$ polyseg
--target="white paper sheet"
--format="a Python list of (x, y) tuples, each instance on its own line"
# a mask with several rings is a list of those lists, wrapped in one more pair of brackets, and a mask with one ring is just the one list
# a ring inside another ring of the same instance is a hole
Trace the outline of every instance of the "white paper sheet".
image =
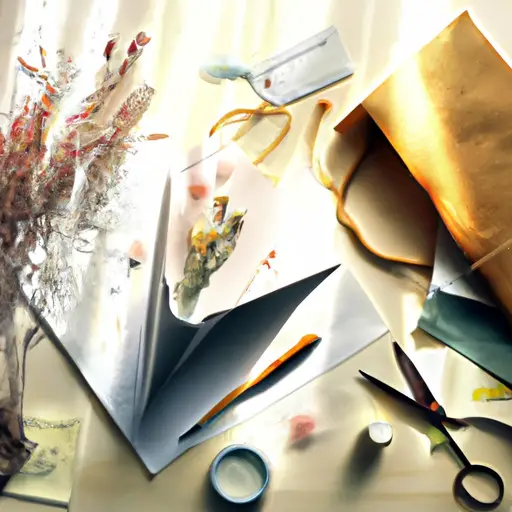
[(337, 237), (340, 233), (340, 227), (336, 219), (336, 205), (331, 193), (321, 186), (315, 178), (309, 168), (304, 166), (289, 169), (279, 184), (278, 189), (280, 193), (280, 207), (279, 230), (276, 246), (276, 264), (278, 272), (278, 278), (275, 289), (280, 288), (340, 263), (341, 259), (339, 247), (336, 243)]
[[(387, 332), (387, 328), (369, 299), (346, 267), (339, 267), (298, 306), (250, 372), (256, 374), (298, 342), (303, 335), (309, 333), (317, 334), (323, 339), (309, 354), (278, 379), (271, 375), (258, 388), (249, 392), (203, 428), (189, 431), (200, 418), (230, 391), (242, 383), (238, 377), (229, 376), (229, 371), (222, 369), (223, 380), (211, 375), (227, 364), (234, 374), (246, 361), (240, 357), (241, 347), (233, 348), (232, 336), (219, 338), (213, 335), (209, 343), (201, 346), (202, 354), (187, 361), (188, 366), (171, 380), (146, 413), (135, 447), (140, 452), (151, 451), (151, 460), (148, 466), (152, 472), (157, 472), (188, 449), (248, 419), (325, 372), (331, 369), (364, 348)], [(247, 358), (254, 357), (254, 350), (258, 344), (253, 341), (247, 345)], [(233, 360), (238, 362), (238, 366), (233, 366)], [(209, 386), (204, 385), (210, 378)]]
[[(233, 254), (221, 268), (213, 274), (209, 287), (203, 290), (197, 308), (197, 317), (201, 318), (217, 312), (235, 307), (260, 263), (275, 246), (278, 236), (280, 212), (279, 192), (268, 178), (264, 177), (261, 173), (250, 161), (243, 151), (234, 144), (223, 151), (237, 155), (237, 165), (228, 181), (216, 191), (216, 195), (230, 197), (229, 210), (247, 210), (244, 220), (244, 225)], [(220, 163), (224, 160), (221, 156)]]
[(357, 282), (346, 267), (340, 267), (309, 296), (295, 311), (273, 342), (261, 357), (251, 372), (251, 377), (258, 375), (267, 367), (294, 346), (305, 333), (318, 334), (323, 339), (302, 364), (283, 378), (269, 386), (267, 390), (259, 393), (248, 392), (249, 398), (242, 397), (238, 404), (229, 407), (208, 425), (202, 429), (202, 435), (197, 434), (199, 439), (209, 437), (248, 419), (301, 387), (320, 375), (331, 369), (361, 350), (387, 332), (386, 326)]
[[(199, 162), (195, 165), (185, 165), (185, 171), (173, 175), (172, 181), (170, 225), (166, 266), (166, 278), (171, 290), (183, 276), (183, 268), (188, 249), (186, 241), (189, 231), (206, 207), (212, 203), (213, 196), (230, 196), (229, 210), (247, 209), (243, 228), (234, 252), (222, 267), (212, 275), (210, 286), (202, 291), (193, 316), (187, 320), (193, 323), (198, 323), (207, 316), (232, 308), (340, 263), (340, 258), (335, 241), (339, 228), (336, 219), (334, 202), (330, 193), (319, 185), (308, 167), (299, 166), (287, 172), (277, 187), (254, 166), (244, 152), (234, 143), (219, 152), (215, 152), (205, 159), (201, 155), (206, 152), (197, 148), (188, 155), (190, 160)], [(187, 190), (190, 183), (201, 182), (208, 191), (204, 198), (193, 200)], [(275, 257), (272, 262), (274, 272), (263, 277), (258, 271), (271, 251), (275, 251)], [(177, 317), (176, 303), (171, 295), (170, 308)], [(222, 185), (212, 192), (215, 175)]]

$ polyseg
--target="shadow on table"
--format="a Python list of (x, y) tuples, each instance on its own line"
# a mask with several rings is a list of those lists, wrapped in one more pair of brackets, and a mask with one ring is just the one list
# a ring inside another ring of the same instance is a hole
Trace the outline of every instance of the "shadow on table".
[(485, 432), (494, 436), (499, 437), (506, 441), (510, 444), (512, 444), (512, 426), (491, 418), (483, 417), (467, 417), (463, 419), (479, 430)]
[(257, 512), (262, 511), (265, 500), (265, 496), (255, 502), (247, 504), (233, 504), (228, 502), (219, 496), (215, 491), (212, 486), (208, 475), (205, 479), (204, 490), (204, 501), (205, 509), (209, 512)]
[(368, 429), (366, 428), (361, 431), (357, 437), (353, 448), (349, 456), (347, 464), (342, 469), (343, 478), (341, 491), (345, 499), (353, 499), (360, 495), (364, 492), (364, 488), (375, 476), (379, 468), (381, 461), (383, 447), (373, 442), (369, 436)]

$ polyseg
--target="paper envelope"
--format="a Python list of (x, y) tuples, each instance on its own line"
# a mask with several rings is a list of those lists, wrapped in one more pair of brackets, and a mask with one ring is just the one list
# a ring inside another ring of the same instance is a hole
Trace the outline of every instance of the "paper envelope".
[[(344, 165), (327, 165), (340, 192), (337, 217), (371, 252), (387, 260), (433, 268), (432, 287), (426, 297), (425, 308), (419, 323), (421, 327), (505, 382), (512, 382), (512, 334), (506, 318), (512, 311), (511, 292), (512, 261), (509, 249), (512, 238), (510, 227), (510, 173), (511, 151), (510, 140), (512, 113), (509, 91), (512, 86), (512, 71), (465, 11), (422, 49), (407, 59), (336, 127), (338, 150), (328, 152), (331, 158), (345, 148)], [(362, 208), (363, 199), (372, 204), (372, 208)]]

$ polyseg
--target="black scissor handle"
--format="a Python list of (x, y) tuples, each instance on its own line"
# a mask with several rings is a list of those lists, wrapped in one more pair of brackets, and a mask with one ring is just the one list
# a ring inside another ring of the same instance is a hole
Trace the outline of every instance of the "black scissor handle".
[[(500, 475), (495, 471), (487, 466), (479, 465), (468, 465), (463, 468), (456, 476), (453, 489), (455, 498), (461, 505), (470, 510), (479, 511), (488, 511), (493, 510), (501, 504), (504, 496), (504, 482)], [(473, 497), (466, 489), (463, 482), (465, 478), (470, 475), (484, 475), (488, 477), (497, 484), (498, 492), (498, 496), (493, 502), (482, 502)]]

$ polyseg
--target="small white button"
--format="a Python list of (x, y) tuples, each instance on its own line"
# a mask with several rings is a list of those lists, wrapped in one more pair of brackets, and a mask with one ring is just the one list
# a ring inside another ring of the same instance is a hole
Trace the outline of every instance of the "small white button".
[(392, 427), (389, 423), (381, 421), (370, 423), (368, 428), (370, 437), (375, 443), (380, 444), (386, 446), (390, 444), (393, 436), (393, 431)]

